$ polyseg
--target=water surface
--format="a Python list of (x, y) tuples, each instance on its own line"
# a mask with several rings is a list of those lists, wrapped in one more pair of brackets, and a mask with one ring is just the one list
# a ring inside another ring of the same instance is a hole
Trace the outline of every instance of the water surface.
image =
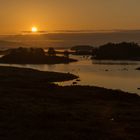
[[(80, 77), (80, 81), (77, 82), (77, 84), (82, 85), (86, 85), (97, 86), (114, 89), (117, 89), (133, 93), (138, 93), (140, 96), (140, 90), (137, 89), (140, 88), (140, 71), (134, 70), (138, 67), (140, 67), (140, 61), (99, 61), (91, 60), (90, 57), (86, 56), (71, 56), (74, 58), (78, 59), (79, 61), (74, 63), (66, 64), (46, 65), (48, 64), (38, 65), (33, 65), (29, 64), (25, 65), (5, 64), (0, 64), (0, 65), (13, 66), (29, 68), (31, 68), (43, 71), (48, 71), (65, 72), (65, 73), (69, 72), (77, 75)], [(72, 85), (73, 83), (73, 81), (69, 81), (67, 82), (61, 82), (58, 84), (63, 85)]]

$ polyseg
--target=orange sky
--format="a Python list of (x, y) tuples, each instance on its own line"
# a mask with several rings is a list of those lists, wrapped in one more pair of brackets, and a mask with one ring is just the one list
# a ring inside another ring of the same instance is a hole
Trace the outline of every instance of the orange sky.
[(26, 0), (0, 0), (0, 34), (15, 33), (19, 33), (22, 31), (29, 30), (33, 25), (38, 27), (41, 30), (100, 30), (105, 29), (103, 30), (120, 29), (140, 29), (140, 0)]

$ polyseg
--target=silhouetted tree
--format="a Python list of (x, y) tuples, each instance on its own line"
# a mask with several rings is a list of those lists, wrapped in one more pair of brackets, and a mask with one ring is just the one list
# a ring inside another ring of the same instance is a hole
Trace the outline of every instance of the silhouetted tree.
[(64, 52), (64, 57), (70, 58), (69, 57), (69, 52), (70, 51), (66, 50)]
[(30, 54), (37, 56), (44, 56), (45, 54), (44, 50), (41, 48), (31, 48), (28, 50)]
[(54, 48), (49, 48), (48, 51), (48, 55), (51, 56), (56, 56), (56, 53)]

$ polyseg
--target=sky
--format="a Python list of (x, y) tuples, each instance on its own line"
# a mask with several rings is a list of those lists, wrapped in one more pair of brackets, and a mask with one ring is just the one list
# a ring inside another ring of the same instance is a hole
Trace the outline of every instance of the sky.
[(140, 29), (140, 0), (0, 0), (0, 34), (20, 33), (22, 31), (28, 31), (33, 26), (37, 26), (39, 30), (51, 31), (52, 30), (117, 30), (115, 29), (124, 30), (136, 30)]

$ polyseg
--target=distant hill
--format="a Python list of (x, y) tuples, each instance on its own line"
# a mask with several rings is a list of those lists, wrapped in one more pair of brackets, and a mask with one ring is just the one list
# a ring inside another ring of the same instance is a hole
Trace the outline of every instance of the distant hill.
[(15, 42), (9, 41), (0, 40), (0, 49), (3, 50), (11, 48), (25, 47), (28, 46), (24, 44), (19, 42)]
[(70, 49), (72, 50), (77, 51), (90, 51), (94, 48), (92, 46), (88, 45), (76, 45), (78, 46), (74, 46)]
[(74, 46), (70, 49), (73, 51), (75, 51), (75, 54), (80, 55), (90, 55), (91, 54), (93, 49), (94, 49), (94, 47), (89, 45), (76, 45), (78, 46)]

